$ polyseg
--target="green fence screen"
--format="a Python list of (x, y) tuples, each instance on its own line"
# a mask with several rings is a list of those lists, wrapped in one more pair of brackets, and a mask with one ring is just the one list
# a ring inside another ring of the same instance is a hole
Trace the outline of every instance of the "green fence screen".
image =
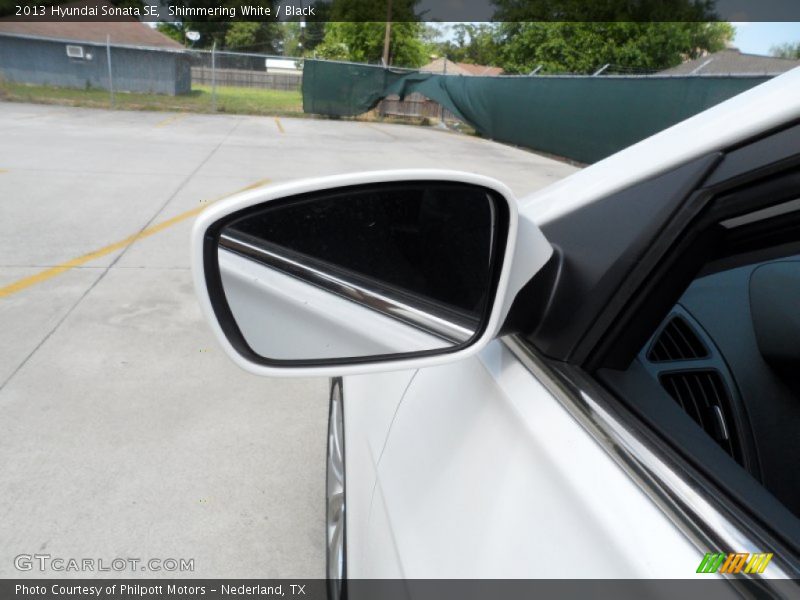
[(594, 162), (767, 80), (769, 76), (662, 77), (568, 76), (494, 77), (451, 76), (395, 70), (374, 66), (311, 60), (305, 60), (303, 80), (304, 112), (329, 115), (354, 116), (374, 108), (386, 95), (398, 94), (402, 97), (417, 92), (443, 105), (488, 138), (553, 154), (586, 163)]

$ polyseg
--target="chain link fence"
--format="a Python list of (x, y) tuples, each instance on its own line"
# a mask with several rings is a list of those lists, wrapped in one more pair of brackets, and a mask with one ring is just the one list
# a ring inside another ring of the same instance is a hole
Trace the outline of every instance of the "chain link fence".
[(259, 113), (264, 112), (302, 112), (301, 95), (304, 59), (264, 54), (209, 50), (191, 50), (187, 52), (189, 58), (193, 93), (207, 96), (210, 111)]
[(189, 52), (191, 59), (191, 70), (192, 82), (203, 86), (239, 87), (289, 91), (301, 91), (303, 59), (289, 57), (249, 53), (241, 53), (226, 51), (206, 51), (194, 50)]

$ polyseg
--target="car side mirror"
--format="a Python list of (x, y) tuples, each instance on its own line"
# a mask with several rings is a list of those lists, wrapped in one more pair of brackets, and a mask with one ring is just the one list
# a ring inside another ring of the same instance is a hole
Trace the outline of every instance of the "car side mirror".
[[(193, 233), (193, 264), (195, 283), (201, 305), (224, 348), (239, 365), (252, 372), (270, 375), (336, 375), (416, 367), (441, 363), (475, 353), (497, 334), (507, 307), (506, 297), (518, 228), (516, 200), (505, 186), (493, 180), (465, 173), (419, 170), (368, 173), (325, 178), (252, 190), (211, 206), (197, 219)], [(538, 256), (530, 256), (531, 264), (543, 265), (553, 250), (538, 232)]]

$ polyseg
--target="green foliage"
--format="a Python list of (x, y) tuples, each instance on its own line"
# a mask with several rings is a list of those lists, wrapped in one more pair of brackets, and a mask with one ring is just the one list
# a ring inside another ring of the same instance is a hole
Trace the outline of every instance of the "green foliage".
[(230, 24), (225, 33), (223, 48), (227, 50), (251, 51), (272, 54), (282, 54), (285, 29), (286, 24), (266, 21), (238, 21)]
[[(369, 63), (380, 63), (383, 54), (385, 27), (385, 22), (329, 22), (326, 27), (325, 41), (316, 48), (317, 57)], [(389, 63), (396, 66), (411, 67), (421, 66), (429, 60), (428, 49), (421, 37), (425, 26), (418, 22), (392, 22), (389, 58)]]
[(177, 23), (161, 22), (157, 24), (157, 30), (163, 34), (182, 44), (186, 43), (185, 34), (186, 29), (182, 23)]
[(330, 18), (331, 6), (329, 2), (325, 0), (320, 0), (312, 4), (314, 11), (314, 15), (306, 19), (306, 27), (301, 30), (298, 43), (302, 44), (302, 54), (309, 56), (313, 56), (315, 48), (323, 42), (325, 34), (325, 26)]
[[(365, 0), (338, 0), (330, 9), (330, 21), (325, 24), (325, 35), (323, 41), (314, 50), (315, 55), (324, 58), (373, 63), (380, 62), (383, 54), (388, 5), (386, 1)], [(421, 23), (414, 9), (420, 0), (391, 0), (391, 35), (389, 53), (389, 63), (396, 66), (417, 67), (426, 63), (429, 59), (431, 45), (428, 40), (430, 32), (427, 26)]]
[(500, 64), (500, 48), (499, 29), (497, 24), (487, 23), (458, 23), (453, 26), (453, 41), (448, 40), (438, 46), (436, 53), (455, 62), (464, 62), (473, 64), (488, 65), (494, 66)]
[(391, 0), (391, 17), (388, 12), (388, 0), (335, 0), (331, 6), (329, 20), (337, 22), (349, 21), (354, 22), (384, 22), (390, 19), (395, 22), (408, 21), (419, 21), (419, 15), (415, 12), (420, 0)]
[[(183, 20), (179, 27), (183, 30), (190, 30), (200, 32), (200, 39), (190, 45), (196, 48), (209, 49), (216, 43), (217, 49), (233, 49), (252, 50), (267, 53), (279, 53), (281, 49), (282, 30), (280, 24), (270, 21), (266, 18), (262, 21), (248, 21), (241, 13), (241, 6), (245, 5), (260, 6), (274, 11), (278, 0), (167, 0), (170, 6), (185, 8), (208, 8), (219, 7), (236, 8), (236, 20), (194, 17)], [(228, 35), (231, 31), (230, 42)]]
[(606, 64), (612, 64), (615, 70), (654, 71), (665, 69), (680, 64), (683, 60), (699, 57), (704, 51), (713, 52), (721, 50), (733, 36), (734, 30), (730, 23), (676, 22), (558, 22), (552, 23), (516, 22), (499, 25), (500, 64), (508, 73), (527, 73), (541, 64), (544, 73), (590, 73)]
[(493, 17), (493, 21), (504, 22), (538, 21), (561, 22), (678, 22), (707, 22), (717, 20), (713, 9), (717, 0), (593, 0), (589, 3), (585, 0), (491, 0), (496, 8)]
[(785, 43), (780, 45), (774, 46), (770, 49), (770, 54), (775, 57), (791, 59), (800, 59), (800, 42), (795, 43)]
[(254, 22), (235, 22), (230, 25), (225, 33), (225, 48), (247, 48), (257, 45), (261, 23), (252, 21)]
[(501, 22), (498, 35), (492, 42), (501, 48), (497, 61), (507, 72), (525, 73), (542, 64), (544, 72), (590, 73), (608, 63), (621, 70), (659, 70), (674, 66), (686, 59), (695, 58), (703, 53), (721, 50), (733, 36), (734, 30), (730, 23), (717, 22), (714, 10), (715, 0), (593, 0), (492, 0), (495, 7), (494, 20)]

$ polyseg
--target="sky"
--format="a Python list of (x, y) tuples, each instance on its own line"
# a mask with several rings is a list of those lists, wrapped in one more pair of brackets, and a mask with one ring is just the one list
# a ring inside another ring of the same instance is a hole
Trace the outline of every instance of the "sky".
[(733, 44), (743, 52), (754, 54), (769, 54), (770, 48), (787, 42), (794, 43), (800, 42), (800, 23), (796, 22), (750, 22), (748, 23), (733, 23), (737, 30)]

